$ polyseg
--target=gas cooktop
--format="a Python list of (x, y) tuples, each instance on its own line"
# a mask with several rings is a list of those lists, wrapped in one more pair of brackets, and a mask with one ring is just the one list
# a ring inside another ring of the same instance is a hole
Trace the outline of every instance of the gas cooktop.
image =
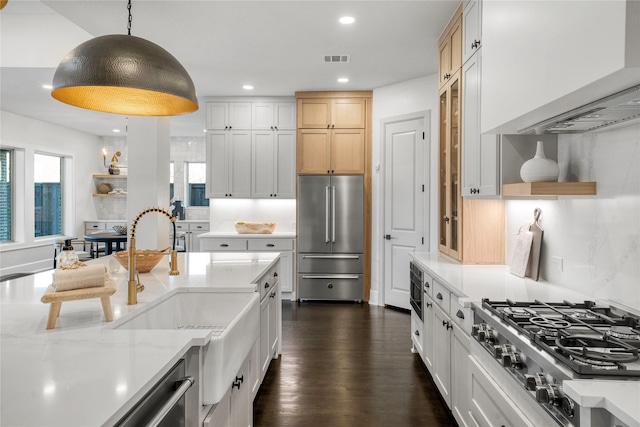
[(533, 302), (493, 301), (484, 298), (481, 306), (516, 329), (518, 333), (525, 335), (531, 342), (580, 375), (589, 377), (604, 376), (640, 378), (640, 363), (639, 359), (640, 341), (640, 318), (625, 311), (609, 307), (600, 306), (590, 300), (579, 303), (562, 302), (558, 303), (545, 303), (537, 300)]

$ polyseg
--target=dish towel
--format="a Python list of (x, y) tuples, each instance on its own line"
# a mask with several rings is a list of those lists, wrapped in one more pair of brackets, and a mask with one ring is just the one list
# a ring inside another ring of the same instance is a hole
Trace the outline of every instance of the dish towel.
[(57, 292), (78, 289), (105, 286), (105, 281), (109, 278), (105, 265), (98, 265), (86, 266), (87, 265), (76, 268), (68, 269), (58, 269), (54, 271), (52, 288)]

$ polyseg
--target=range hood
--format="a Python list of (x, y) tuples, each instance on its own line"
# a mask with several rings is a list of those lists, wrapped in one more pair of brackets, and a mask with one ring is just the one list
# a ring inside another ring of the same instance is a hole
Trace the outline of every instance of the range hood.
[(640, 85), (638, 85), (554, 117), (518, 131), (518, 134), (574, 134), (592, 131), (623, 122), (640, 118)]

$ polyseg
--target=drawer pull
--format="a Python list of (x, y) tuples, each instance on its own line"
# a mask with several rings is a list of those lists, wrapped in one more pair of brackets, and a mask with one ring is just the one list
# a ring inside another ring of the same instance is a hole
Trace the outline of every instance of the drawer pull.
[(426, 282), (425, 280), (424, 284), (425, 288), (430, 288), (430, 286), (429, 282)]
[(419, 331), (417, 330), (413, 333), (417, 336), (420, 336)]
[(270, 243), (265, 245), (268, 247), (274, 247), (275, 245)]
[(276, 294), (277, 293), (273, 292), (270, 294), (270, 298), (273, 298), (271, 299), (275, 298)]
[(443, 297), (441, 293), (438, 293), (436, 296), (437, 299), (442, 300), (443, 300)]
[(270, 284), (267, 282), (265, 282), (264, 288), (266, 289), (270, 287)]
[(428, 308), (432, 307), (432, 303), (426, 302), (425, 301), (425, 306)]
[(355, 274), (354, 275), (342, 274), (320, 275), (314, 275), (310, 274), (308, 275), (303, 275), (302, 278), (305, 279), (344, 279), (357, 280), (359, 279), (359, 275)]
[(457, 317), (461, 319), (464, 319), (465, 318), (464, 313), (460, 310), (458, 310), (456, 314)]
[(445, 327), (448, 330), (453, 328), (453, 326), (451, 326), (449, 321), (443, 320), (442, 324), (444, 328)]
[(227, 247), (230, 245), (226, 244), (220, 244), (220, 247)]
[(302, 258), (305, 259), (343, 259), (358, 260), (360, 257), (356, 255), (303, 255)]

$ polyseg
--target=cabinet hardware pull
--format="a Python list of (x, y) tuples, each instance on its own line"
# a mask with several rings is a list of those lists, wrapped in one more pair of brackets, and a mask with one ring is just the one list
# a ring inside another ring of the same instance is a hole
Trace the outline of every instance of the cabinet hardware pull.
[(271, 299), (275, 298), (275, 292), (274, 292), (270, 294), (270, 298), (273, 298)]
[(232, 126), (229, 126), (229, 130), (233, 129), (232, 128)]
[(417, 330), (413, 333), (417, 336), (419, 336), (420, 335), (418, 330)]
[(239, 377), (237, 375), (236, 377), (236, 381), (240, 381), (238, 382), (243, 383), (244, 381), (244, 375), (243, 375)]
[(269, 247), (273, 247), (276, 245), (272, 244), (268, 244), (265, 246)]
[(332, 283), (328, 283), (327, 287), (330, 289), (334, 288), (333, 287), (333, 284)]
[(226, 244), (220, 244), (220, 247), (227, 247), (230, 245)]
[(273, 275), (273, 277), (278, 277), (278, 273), (276, 272), (274, 272)]
[(274, 130), (274, 127), (272, 126), (269, 128), (272, 130)]
[(424, 282), (424, 286), (427, 288), (430, 288), (430, 286), (429, 282)]
[(302, 259), (341, 259), (358, 260), (360, 256), (354, 255), (304, 255), (303, 254)]
[[(172, 410), (179, 401), (194, 383), (195, 381), (193, 377), (189, 376), (179, 380), (183, 382), (178, 386), (176, 390), (161, 408), (157, 412), (155, 416), (150, 420), (147, 426), (157, 427), (171, 410)], [(179, 382), (177, 380), (176, 384)]]
[(443, 320), (442, 325), (443, 323), (443, 327), (444, 327), (448, 330), (453, 328), (450, 324), (450, 322)]
[(457, 317), (461, 319), (462, 319), (466, 318), (464, 317), (464, 313), (460, 310), (458, 310), (456, 314)]
[(242, 383), (238, 381), (234, 381), (232, 385), (232, 389), (233, 387), (237, 387), (238, 390), (240, 390), (241, 384)]
[(441, 293), (438, 293), (436, 296), (437, 299), (442, 300), (443, 300), (443, 297)]
[(357, 280), (360, 278), (358, 274), (339, 274), (321, 275), (305, 274), (301, 277), (304, 279), (338, 279)]
[(266, 289), (270, 287), (270, 284), (267, 282), (265, 282), (264, 288)]
[(444, 219), (447, 224), (449, 224), (450, 218), (447, 216), (446, 215)]
[(427, 308), (428, 308), (432, 307), (432, 303), (426, 302), (425, 304)]
[(329, 125), (328, 123), (327, 128), (330, 128), (330, 124)]
[(275, 126), (275, 130), (278, 130), (278, 128), (279, 127)]

